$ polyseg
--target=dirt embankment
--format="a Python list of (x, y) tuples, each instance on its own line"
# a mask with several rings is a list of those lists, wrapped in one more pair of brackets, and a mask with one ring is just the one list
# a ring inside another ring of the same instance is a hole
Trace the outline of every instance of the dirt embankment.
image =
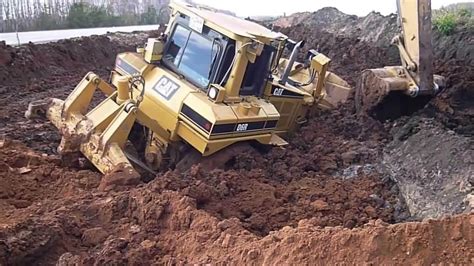
[[(380, 220), (369, 219), (366, 225), (352, 230), (339, 227), (321, 228), (326, 215), (329, 222), (336, 217), (331, 212), (332, 205), (342, 204), (340, 211), (371, 189), (354, 182), (348, 192), (348, 187), (324, 191), (319, 191), (319, 195), (328, 194), (328, 205), (321, 200), (306, 203), (280, 204), (282, 212), (267, 216), (264, 212), (253, 209), (254, 213), (261, 213), (262, 225), (277, 227), (288, 205), (293, 205), (293, 211), (306, 205), (306, 209), (311, 215), (299, 217), (297, 222), (262, 236), (247, 230), (250, 222), (258, 223), (255, 218), (247, 220), (234, 213), (227, 217), (222, 216), (240, 206), (249, 212), (258, 205), (269, 210), (275, 208), (271, 204), (273, 195), (267, 193), (271, 183), (263, 187), (256, 182), (228, 171), (226, 179), (221, 172), (202, 174), (197, 167), (186, 176), (175, 179), (176, 173), (170, 173), (144, 186), (121, 192), (99, 192), (93, 189), (99, 182), (100, 176), (87, 171), (79, 172), (62, 168), (54, 157), (39, 157), (18, 143), (7, 142), (2, 144), (2, 158), (8, 158), (1, 163), (9, 166), (9, 176), (1, 176), (19, 184), (12, 184), (2, 195), (7, 194), (12, 206), (2, 211), (0, 230), (0, 262), (7, 264), (37, 263), (67, 265), (78, 263), (85, 265), (114, 263), (143, 264), (153, 261), (160, 263), (211, 263), (305, 264), (317, 261), (329, 263), (437, 263), (444, 262), (472, 264), (473, 255), (471, 247), (474, 218), (471, 214), (438, 221), (389, 225)], [(251, 200), (238, 203), (226, 199), (246, 191), (236, 189), (244, 182), (251, 186), (245, 199), (257, 199), (255, 195), (264, 195), (265, 201)], [(307, 179), (296, 188), (308, 193), (316, 187), (312, 183), (321, 178)], [(173, 187), (195, 179), (194, 184), (183, 191), (169, 191)], [(224, 194), (228, 191), (224, 199), (214, 200), (216, 190)], [(216, 204), (222, 204), (221, 215), (215, 215)], [(342, 191), (351, 196), (347, 199), (341, 198)], [(213, 187), (209, 178), (221, 183)], [(364, 217), (364, 210), (360, 210), (355, 216)], [(297, 194), (293, 184), (288, 185)], [(280, 200), (284, 201), (286, 195), (281, 195)], [(208, 176), (197, 178), (191, 175)], [(366, 203), (357, 202), (362, 206)]]
[[(0, 229), (0, 261), (7, 264), (37, 263), (67, 265), (78, 263), (83, 265), (98, 264), (146, 264), (152, 261), (165, 264), (222, 263), (249, 264), (310, 264), (315, 261), (330, 263), (417, 263), (428, 264), (445, 262), (469, 264), (473, 262), (474, 256), (471, 248), (474, 219), (473, 215), (465, 215), (437, 221), (389, 225), (380, 220), (371, 220), (368, 224), (356, 229), (345, 229), (341, 227), (321, 228), (321, 215), (299, 220), (295, 225), (270, 232), (265, 236), (258, 236), (247, 230), (246, 222), (236, 217), (228, 218), (216, 217), (206, 207), (202, 208), (202, 197), (193, 198), (192, 193), (163, 190), (163, 180), (157, 179), (146, 185), (121, 192), (84, 192), (71, 194), (61, 200), (45, 199), (23, 210), (28, 214), (6, 223)], [(279, 219), (275, 216), (266, 221), (273, 223)], [(322, 203), (314, 205), (324, 213)], [(9, 144), (9, 149), (18, 148), (17, 144)], [(198, 190), (202, 185), (196, 183), (194, 188)], [(233, 203), (226, 207), (232, 209)], [(231, 192), (232, 185), (228, 185)]]
[[(391, 154), (394, 159), (417, 155), (412, 147), (425, 144), (432, 147), (445, 138), (446, 151), (458, 159), (466, 148), (462, 144), (469, 132), (468, 123), (472, 106), (462, 96), (464, 91), (472, 88), (465, 56), (470, 52), (437, 52), (437, 69), (449, 78), (450, 86), (415, 117), (435, 119), (437, 127), (422, 127), (394, 140), (398, 128), (405, 128), (406, 118), (386, 123), (356, 116), (351, 102), (337, 110), (320, 113), (296, 134), (285, 149), (274, 149), (257, 157), (241, 154), (226, 171), (202, 172), (198, 166), (186, 173), (170, 172), (161, 174), (150, 183), (115, 191), (104, 192), (97, 190), (101, 176), (93, 169), (63, 165), (54, 152), (60, 138), (54, 128), (43, 121), (26, 121), (22, 116), (30, 101), (51, 96), (65, 98), (87, 71), (93, 70), (105, 77), (112, 66), (117, 52), (134, 49), (135, 44), (142, 44), (147, 35), (106, 36), (102, 36), (42, 45), (28, 45), (20, 48), (0, 47), (0, 62), (2, 98), (0, 102), (0, 247), (0, 264), (24, 264), (31, 263), (67, 265), (72, 264), (146, 264), (151, 261), (173, 264), (199, 263), (272, 264), (310, 264), (316, 260), (328, 263), (375, 263), (379, 264), (404, 263), (474, 263), (474, 255), (471, 247), (474, 219), (471, 213), (441, 220), (388, 225), (408, 220), (415, 207), (411, 197), (408, 207), (402, 195), (408, 191), (399, 182), (402, 177), (425, 189), (428, 182), (410, 179), (413, 171), (421, 171), (428, 163), (400, 163), (402, 176), (397, 179), (381, 168), (381, 159)], [(295, 39), (308, 39), (307, 47), (317, 48), (332, 58), (332, 70), (354, 84), (360, 70), (398, 63), (398, 55), (354, 36), (343, 36), (300, 25), (282, 30)], [(466, 43), (463, 31), (446, 38), (444, 46), (453, 45), (453, 38)], [(422, 158), (435, 166), (437, 158), (432, 150), (422, 154)], [(446, 126), (464, 135), (449, 139)], [(456, 164), (455, 170), (464, 175), (465, 165)], [(455, 172), (447, 167), (442, 177), (448, 177)], [(458, 202), (462, 197), (455, 196), (449, 204)], [(442, 134), (426, 134), (440, 129)], [(421, 137), (428, 141), (416, 141)]]
[(361, 17), (346, 14), (333, 7), (327, 7), (311, 13), (309, 12), (297, 13), (287, 17), (282, 17), (270, 22), (270, 26), (278, 28), (291, 28), (297, 26), (304, 26), (314, 30), (315, 29), (344, 37), (357, 38), (364, 42), (386, 47), (390, 45), (392, 39), (398, 31), (397, 20), (397, 16), (394, 14), (388, 16), (384, 16), (377, 12), (370, 12), (367, 16)]

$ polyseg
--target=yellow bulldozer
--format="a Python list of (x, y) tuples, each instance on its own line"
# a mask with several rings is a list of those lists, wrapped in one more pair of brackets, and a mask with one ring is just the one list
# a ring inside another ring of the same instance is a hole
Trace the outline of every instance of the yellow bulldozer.
[[(195, 163), (211, 168), (220, 167), (236, 154), (248, 151), (248, 143), (257, 143), (265, 145), (283, 146), (288, 143), (284, 139), (306, 122), (308, 117), (318, 109), (331, 109), (345, 102), (352, 91), (347, 82), (328, 70), (330, 59), (315, 50), (311, 50), (304, 56), (299, 55), (305, 41), (293, 41), (283, 34), (272, 31), (256, 23), (194, 5), (172, 2), (170, 20), (164, 33), (158, 38), (152, 38), (135, 52), (126, 52), (118, 55), (109, 81), (105, 81), (93, 73), (88, 73), (65, 100), (51, 99), (36, 101), (30, 104), (26, 116), (31, 118), (43, 113), (59, 129), (62, 137), (58, 150), (60, 154), (81, 152), (98, 170), (107, 175), (119, 174), (138, 177), (142, 171), (154, 173), (159, 170), (173, 168), (185, 170)], [(364, 79), (385, 91), (405, 91), (414, 96), (434, 91), (431, 70), (419, 62), (430, 60), (428, 51), (414, 57), (429, 36), (418, 34), (420, 28), (405, 25), (412, 23), (412, 6), (405, 3), (416, 3), (418, 12), (426, 12), (422, 4), (430, 1), (400, 1), (410, 12), (404, 22), (404, 39), (400, 38), (399, 43), (403, 66), (364, 72)], [(369, 87), (357, 92), (360, 109), (367, 108), (368, 102), (364, 94), (371, 96)], [(96, 90), (102, 91), (106, 98), (95, 106), (90, 106)], [(424, 31), (428, 23), (424, 19), (419, 25)]]

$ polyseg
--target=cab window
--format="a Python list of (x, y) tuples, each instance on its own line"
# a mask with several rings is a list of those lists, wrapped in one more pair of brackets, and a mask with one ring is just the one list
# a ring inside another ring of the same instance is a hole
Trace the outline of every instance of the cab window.
[(170, 65), (174, 68), (187, 79), (202, 88), (206, 88), (209, 85), (212, 73), (212, 68), (216, 59), (219, 50), (214, 41), (190, 29), (178, 24), (176, 27), (174, 32), (169, 41), (170, 42), (168, 48), (165, 53), (163, 59), (166, 64)]

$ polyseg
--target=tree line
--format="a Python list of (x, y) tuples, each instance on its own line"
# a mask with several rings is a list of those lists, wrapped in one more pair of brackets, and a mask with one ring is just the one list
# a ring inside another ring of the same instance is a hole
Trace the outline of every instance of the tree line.
[(167, 11), (164, 7), (168, 6), (169, 0), (141, 0), (137, 1), (125, 0), (91, 0), (87, 1), (69, 0), (0, 0), (0, 32), (29, 31), (74, 28), (103, 27), (113, 26), (154, 24), (165, 23), (167, 20)]

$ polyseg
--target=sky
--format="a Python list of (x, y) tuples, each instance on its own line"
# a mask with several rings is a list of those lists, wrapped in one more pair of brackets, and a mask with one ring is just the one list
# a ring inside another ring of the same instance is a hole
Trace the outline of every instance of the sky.
[[(220, 9), (225, 9), (233, 12), (242, 17), (253, 16), (279, 16), (285, 13), (289, 15), (296, 12), (309, 11), (316, 11), (323, 7), (331, 6), (337, 8), (343, 12), (348, 14), (352, 14), (360, 16), (364, 16), (374, 10), (386, 15), (396, 12), (396, 0), (194, 0), (194, 2), (205, 4)], [(432, 8), (436, 9), (451, 4), (461, 2), (474, 2), (467, 0), (432, 0)]]

